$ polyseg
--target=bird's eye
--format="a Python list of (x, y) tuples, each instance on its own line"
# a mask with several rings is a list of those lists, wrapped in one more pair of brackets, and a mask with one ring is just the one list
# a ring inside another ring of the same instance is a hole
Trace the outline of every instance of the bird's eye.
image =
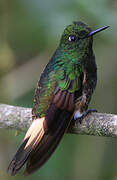
[(69, 36), (69, 41), (75, 41), (76, 40), (76, 36), (72, 35), (73, 36)]

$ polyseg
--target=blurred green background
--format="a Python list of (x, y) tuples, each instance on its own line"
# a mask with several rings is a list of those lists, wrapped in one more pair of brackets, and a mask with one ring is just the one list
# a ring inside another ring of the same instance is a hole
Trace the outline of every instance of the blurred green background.
[[(0, 0), (0, 103), (4, 103), (32, 108), (34, 91), (38, 79), (45, 65), (51, 57), (57, 46), (63, 29), (73, 21), (82, 20), (95, 29), (104, 25), (110, 25), (109, 29), (96, 35), (94, 38), (94, 47), (98, 68), (98, 82), (97, 87), (91, 102), (90, 107), (96, 108), (100, 112), (117, 113), (117, 0), (100, 0), (96, 1), (92, 0), (61, 0), (57, 1), (53, 0), (6, 0)], [(15, 137), (15, 131), (11, 130), (4, 130), (0, 129), (0, 179), (7, 180), (39, 179), (44, 180), (48, 179), (61, 180), (67, 179), (68, 180), (75, 179), (84, 180), (117, 180), (117, 139), (111, 138), (94, 137), (88, 136), (73, 135), (69, 134), (65, 135), (61, 143), (54, 154), (42, 168), (34, 174), (29, 177), (23, 177), (23, 171), (22, 169), (16, 177), (10, 177), (6, 172), (7, 166), (18, 146), (23, 138), (24, 134), (22, 132), (19, 136)]]

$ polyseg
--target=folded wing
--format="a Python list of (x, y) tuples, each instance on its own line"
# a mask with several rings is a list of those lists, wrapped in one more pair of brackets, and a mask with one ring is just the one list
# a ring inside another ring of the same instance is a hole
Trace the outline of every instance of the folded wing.
[(27, 132), (25, 137), (22, 143), (17, 152), (13, 158), (8, 168), (8, 171), (11, 172), (11, 175), (15, 175), (18, 171), (25, 163), (27, 160), (25, 175), (29, 175), (30, 174), (41, 167), (47, 160), (55, 150), (60, 141), (69, 125), (71, 117), (73, 112), (74, 106), (74, 94), (71, 93), (66, 91), (61, 91), (59, 88), (54, 95), (51, 102), (50, 106), (47, 111), (45, 117), (39, 118), (35, 118), (37, 119), (33, 120), (32, 124)]

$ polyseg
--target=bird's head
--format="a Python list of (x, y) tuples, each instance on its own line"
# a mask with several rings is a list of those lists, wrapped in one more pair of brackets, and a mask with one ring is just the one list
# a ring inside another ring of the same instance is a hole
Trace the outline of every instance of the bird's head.
[(71, 53), (72, 52), (80, 52), (80, 54), (85, 53), (90, 53), (88, 52), (91, 48), (92, 50), (93, 35), (109, 27), (110, 26), (105, 26), (93, 31), (92, 31), (90, 27), (82, 22), (78, 21), (80, 22), (72, 22), (74, 23), (66, 27), (63, 33), (61, 38), (60, 45), (64, 50)]

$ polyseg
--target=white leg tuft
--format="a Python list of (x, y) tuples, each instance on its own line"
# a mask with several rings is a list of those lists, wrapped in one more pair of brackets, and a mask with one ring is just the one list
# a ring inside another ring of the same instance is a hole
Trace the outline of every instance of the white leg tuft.
[(75, 120), (82, 117), (83, 113), (81, 113), (78, 111), (76, 111), (74, 115), (74, 118)]

